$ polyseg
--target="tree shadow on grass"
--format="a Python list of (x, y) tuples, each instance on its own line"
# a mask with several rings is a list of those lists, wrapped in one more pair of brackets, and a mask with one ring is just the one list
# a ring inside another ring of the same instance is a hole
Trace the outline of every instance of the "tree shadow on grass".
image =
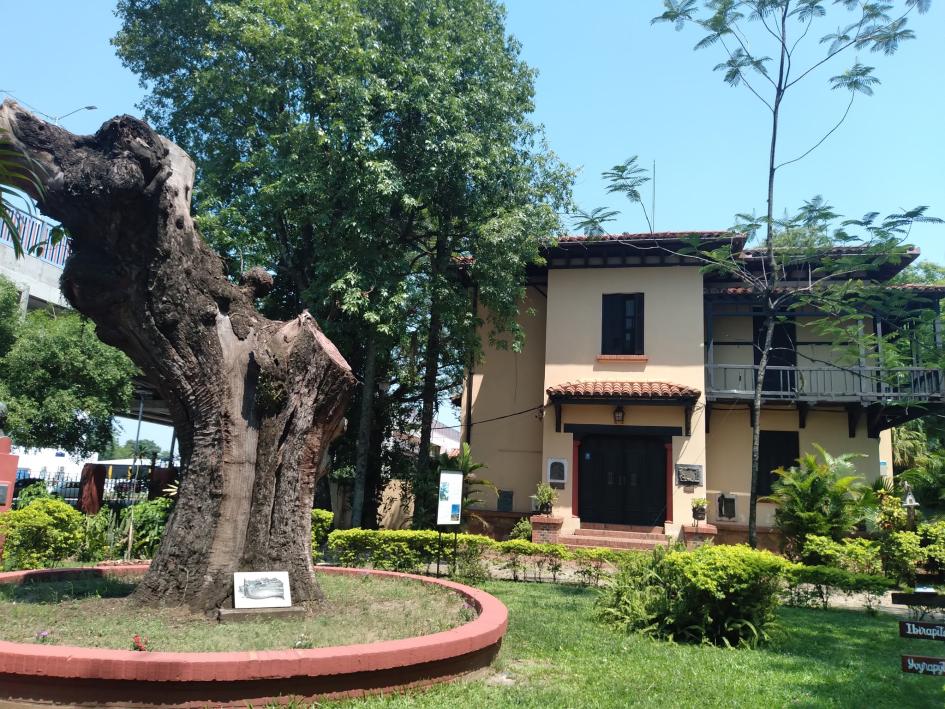
[(927, 642), (922, 645), (898, 637), (898, 618), (883, 613), (873, 618), (860, 611), (783, 608), (779, 613), (780, 637), (763, 650), (772, 663), (772, 670), (788, 678), (795, 677), (799, 688), (808, 699), (796, 702), (797, 706), (942, 707), (945, 703), (942, 679), (904, 674), (900, 668), (900, 654), (940, 655), (934, 644)]
[(117, 577), (98, 574), (90, 574), (86, 576), (51, 581), (27, 580), (18, 584), (0, 584), (0, 602), (51, 604), (87, 598), (117, 598), (129, 596), (135, 588), (135, 584)]

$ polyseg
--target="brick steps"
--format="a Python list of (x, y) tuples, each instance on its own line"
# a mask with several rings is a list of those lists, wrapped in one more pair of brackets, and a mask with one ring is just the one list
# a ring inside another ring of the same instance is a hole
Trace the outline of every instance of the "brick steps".
[[(648, 551), (656, 546), (667, 546), (670, 540), (666, 535), (656, 531), (651, 527), (636, 528), (647, 531), (630, 531), (634, 528), (622, 526), (618, 529), (602, 529), (603, 525), (581, 525), (581, 529), (576, 529), (573, 534), (566, 534), (559, 537), (559, 542), (565, 546), (574, 549), (585, 547), (603, 547), (609, 549), (634, 549), (642, 551)], [(616, 527), (619, 525), (610, 525)]]
[(581, 529), (588, 530), (630, 532), (643, 533), (664, 534), (664, 526), (654, 526), (632, 525), (614, 524), (581, 522)]
[(666, 535), (661, 532), (657, 533), (645, 532), (602, 529), (593, 529), (581, 528), (574, 531), (574, 535), (584, 537), (635, 540), (647, 540), (666, 541)]

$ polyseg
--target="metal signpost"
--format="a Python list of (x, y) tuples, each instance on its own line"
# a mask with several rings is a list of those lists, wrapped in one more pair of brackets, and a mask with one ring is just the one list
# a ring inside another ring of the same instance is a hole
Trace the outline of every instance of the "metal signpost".
[(438, 490), (437, 524), (438, 536), (437, 566), (436, 575), (440, 577), (440, 566), (442, 550), (442, 538), (444, 526), (453, 528), (453, 566), (455, 570), (457, 545), (457, 532), (458, 526), (461, 522), (462, 512), (463, 486), (463, 473), (459, 471), (442, 470), (440, 474)]

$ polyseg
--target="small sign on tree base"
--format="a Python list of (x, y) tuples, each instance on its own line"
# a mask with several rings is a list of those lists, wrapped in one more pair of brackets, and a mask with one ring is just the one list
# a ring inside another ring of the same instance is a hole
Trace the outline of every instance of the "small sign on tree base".
[(234, 608), (241, 609), (290, 607), (292, 606), (288, 571), (263, 571), (261, 572), (237, 572), (233, 574), (234, 580)]

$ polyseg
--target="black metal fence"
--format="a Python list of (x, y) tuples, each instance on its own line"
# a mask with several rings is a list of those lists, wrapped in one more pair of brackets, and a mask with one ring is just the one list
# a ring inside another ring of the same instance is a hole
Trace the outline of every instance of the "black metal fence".
[[(135, 466), (129, 465), (106, 465), (105, 479), (101, 497), (101, 504), (115, 509), (120, 509), (149, 499), (149, 487), (153, 487), (152, 480), (154, 471), (150, 465), (139, 464)], [(48, 493), (59, 498), (78, 509), (81, 496), (82, 483), (80, 479), (69, 476), (64, 470), (50, 471), (45, 468), (38, 470), (20, 467), (17, 471), (17, 476), (14, 487), (13, 503), (15, 508), (21, 492), (32, 485), (42, 484)]]

